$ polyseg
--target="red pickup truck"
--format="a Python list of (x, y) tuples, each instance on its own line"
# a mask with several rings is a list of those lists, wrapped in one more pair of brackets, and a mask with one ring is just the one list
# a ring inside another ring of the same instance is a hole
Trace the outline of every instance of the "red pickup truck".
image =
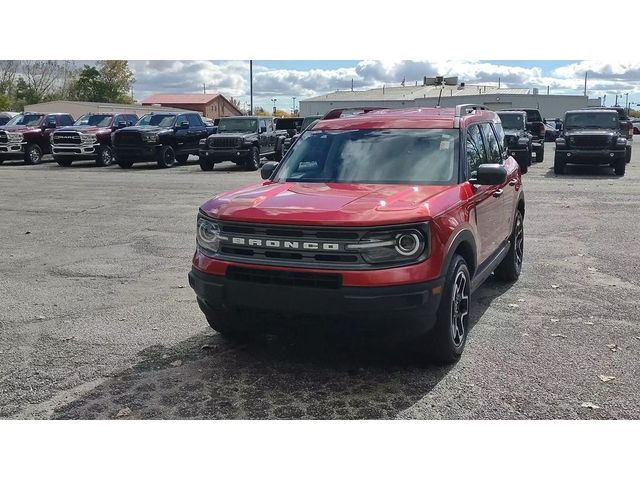
[(262, 183), (219, 194), (200, 207), (197, 222), (197, 246), (188, 280), (210, 325), (221, 334), (237, 338), (273, 327), (304, 325), (311, 321), (323, 326), (337, 325), (349, 332), (409, 342), (439, 363), (454, 363), (463, 352), (469, 328), (470, 295), (492, 273), (506, 282), (518, 279), (523, 262), (525, 201), (518, 164), (503, 148), (504, 133), (498, 115), (478, 105), (460, 105), (455, 108), (425, 108), (372, 111), (351, 117), (321, 121), (302, 135), (282, 162), (268, 162), (262, 167)]

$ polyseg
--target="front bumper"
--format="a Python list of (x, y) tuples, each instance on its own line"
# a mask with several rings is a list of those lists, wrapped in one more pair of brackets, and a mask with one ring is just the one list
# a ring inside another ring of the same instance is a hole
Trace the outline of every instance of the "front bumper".
[(143, 162), (156, 161), (161, 145), (153, 144), (146, 145), (137, 145), (115, 146), (113, 147), (115, 156), (119, 159), (125, 159), (134, 162)]
[(0, 154), (9, 155), (24, 154), (24, 147), (26, 144), (26, 142), (22, 142), (20, 143), (6, 143), (0, 144)]
[(211, 160), (215, 163), (226, 161), (239, 161), (248, 159), (251, 155), (251, 149), (241, 149), (199, 149), (199, 158)]
[[(270, 325), (285, 323), (292, 327), (310, 323), (320, 327), (338, 325), (359, 331), (365, 331), (387, 338), (402, 338), (427, 332), (434, 326), (442, 292), (443, 279), (439, 278), (426, 282), (403, 285), (376, 287), (347, 287), (329, 288), (279, 284), (233, 279), (226, 276), (212, 275), (193, 268), (189, 275), (189, 283), (194, 290), (204, 313), (208, 310), (230, 309), (235, 310), (247, 310), (270, 314), (268, 324), (260, 327), (268, 330)], [(261, 272), (265, 270), (253, 269)]]
[(597, 150), (580, 150), (576, 149), (566, 150), (562, 150), (556, 149), (555, 156), (558, 158), (563, 160), (567, 163), (576, 164), (593, 165), (608, 164), (620, 159), (625, 159), (626, 150), (624, 148), (620, 150), (601, 149)]
[(52, 153), (54, 156), (70, 156), (88, 158), (94, 158), (98, 156), (100, 147), (99, 143), (95, 144), (87, 145), (86, 144), (74, 145), (52, 145)]

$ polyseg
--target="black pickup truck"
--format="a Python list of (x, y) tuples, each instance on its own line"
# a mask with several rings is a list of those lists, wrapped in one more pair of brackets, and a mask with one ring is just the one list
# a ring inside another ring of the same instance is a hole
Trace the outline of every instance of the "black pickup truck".
[(540, 111), (536, 109), (524, 108), (511, 108), (510, 110), (524, 111), (527, 115), (527, 129), (532, 136), (532, 153), (535, 153), (535, 162), (542, 162), (544, 159), (544, 144), (546, 133), (546, 128)]
[(585, 109), (566, 112), (562, 135), (556, 139), (556, 147), (554, 163), (554, 173), (559, 174), (564, 173), (566, 164), (597, 165), (606, 165), (613, 167), (616, 175), (621, 176), (625, 175), (626, 160), (626, 152), (628, 141), (625, 135), (620, 132), (617, 111), (603, 109)]
[(230, 161), (243, 166), (248, 170), (255, 171), (260, 167), (260, 157), (265, 156), (277, 161), (281, 159), (284, 140), (287, 136), (287, 132), (276, 130), (274, 117), (256, 116), (240, 116), (236, 117), (224, 117), (220, 119), (217, 132), (206, 139), (199, 140), (199, 158), (200, 166), (203, 171), (212, 171), (215, 164), (225, 161)]
[(532, 136), (526, 127), (526, 111), (501, 111), (497, 113), (501, 121), (505, 136), (505, 146), (518, 164), (523, 175), (527, 172), (532, 160)]
[(135, 126), (122, 128), (113, 133), (112, 143), (116, 159), (121, 168), (130, 168), (135, 162), (156, 162), (160, 168), (169, 168), (177, 164), (186, 164), (189, 154), (197, 154), (200, 140), (205, 139), (212, 133), (213, 127), (206, 125), (198, 113), (189, 113), (160, 112), (148, 114), (141, 118)]

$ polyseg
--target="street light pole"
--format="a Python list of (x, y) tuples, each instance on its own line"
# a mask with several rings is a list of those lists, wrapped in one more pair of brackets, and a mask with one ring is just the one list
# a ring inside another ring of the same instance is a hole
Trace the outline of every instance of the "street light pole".
[(295, 103), (296, 97), (294, 97), (296, 96), (292, 97), (292, 112), (291, 112), (293, 116), (295, 113)]
[(273, 103), (273, 114), (275, 117), (276, 111), (276, 104), (277, 100), (276, 98), (272, 98), (271, 100)]

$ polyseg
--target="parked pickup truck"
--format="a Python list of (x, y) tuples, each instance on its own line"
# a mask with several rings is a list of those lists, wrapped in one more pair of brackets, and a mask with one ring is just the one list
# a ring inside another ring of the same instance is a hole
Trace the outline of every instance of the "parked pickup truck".
[(75, 161), (93, 160), (97, 166), (110, 166), (114, 160), (111, 139), (112, 132), (125, 127), (134, 125), (138, 120), (137, 114), (128, 113), (89, 113), (77, 120), (73, 126), (58, 128), (51, 135), (51, 148), (54, 159), (60, 166), (68, 167)]
[(568, 111), (565, 116), (563, 134), (556, 139), (556, 146), (554, 164), (554, 173), (563, 175), (566, 164), (606, 165), (614, 168), (615, 175), (624, 176), (626, 168), (626, 154), (629, 141), (624, 133), (620, 132), (620, 126), (617, 111), (604, 108), (600, 109), (588, 109)]
[(524, 111), (527, 115), (527, 129), (532, 136), (532, 153), (535, 153), (535, 162), (542, 162), (544, 159), (544, 143), (546, 135), (546, 128), (540, 111), (536, 109), (524, 108), (511, 108), (510, 110)]
[(265, 156), (278, 161), (282, 156), (283, 143), (286, 137), (286, 132), (276, 131), (274, 117), (254, 116), (240, 116), (236, 117), (224, 117), (220, 119), (217, 132), (206, 139), (200, 140), (199, 151), (199, 161), (202, 171), (212, 171), (215, 164), (225, 161), (230, 161), (243, 166), (248, 170), (254, 171), (260, 168), (260, 157)]
[(14, 117), (0, 128), (0, 163), (9, 159), (22, 158), (26, 164), (39, 164), (45, 154), (51, 153), (50, 135), (57, 127), (74, 125), (74, 118), (69, 113), (48, 113), (26, 112)]
[(502, 123), (505, 137), (505, 146), (510, 154), (514, 157), (520, 167), (521, 173), (526, 174), (532, 161), (532, 136), (526, 128), (526, 112), (522, 111), (499, 111), (498, 115)]
[(261, 169), (262, 182), (219, 194), (201, 206), (197, 216), (196, 246), (188, 281), (211, 328), (236, 341), (258, 333), (283, 329), (338, 329), (338, 333), (410, 346), (439, 363), (453, 363), (461, 356), (471, 325), (472, 293), (493, 273), (496, 280), (511, 282), (519, 278), (523, 261), (525, 200), (519, 165), (504, 150), (499, 116), (479, 105), (460, 105), (454, 108), (387, 109), (318, 123), (301, 136), (282, 162), (267, 162)]
[(135, 126), (120, 129), (113, 133), (112, 142), (118, 165), (122, 168), (130, 168), (134, 162), (156, 162), (160, 168), (169, 168), (177, 164), (186, 164), (189, 154), (197, 154), (199, 142), (212, 133), (213, 127), (206, 125), (199, 114), (193, 113), (160, 112), (144, 115)]

